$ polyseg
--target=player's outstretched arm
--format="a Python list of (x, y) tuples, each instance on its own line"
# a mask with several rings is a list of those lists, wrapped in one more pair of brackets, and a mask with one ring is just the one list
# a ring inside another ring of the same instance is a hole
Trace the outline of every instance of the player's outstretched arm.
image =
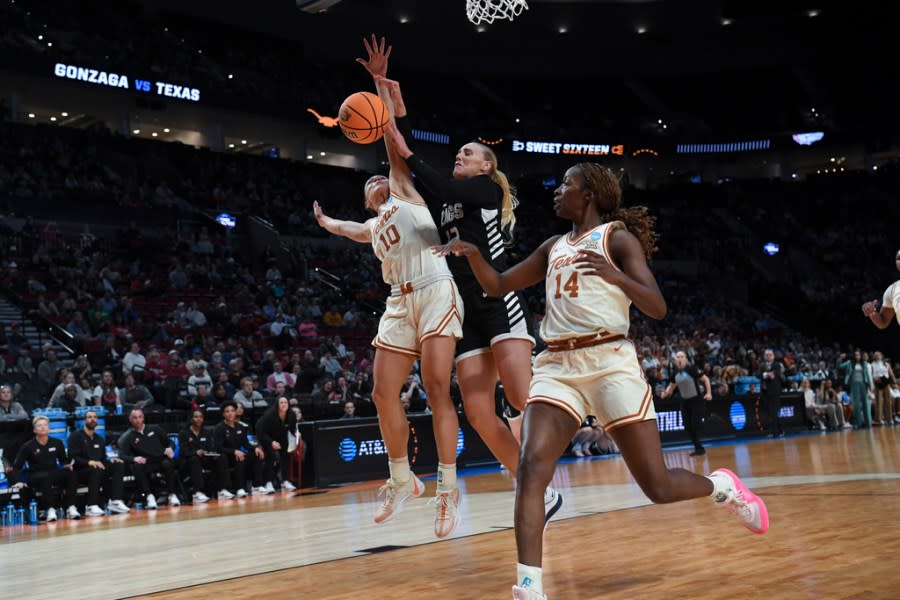
[(873, 300), (863, 304), (862, 308), (863, 314), (869, 318), (874, 325), (880, 329), (884, 329), (889, 326), (895, 315), (894, 310), (887, 304), (882, 305), (880, 311), (878, 308), (878, 300)]
[(445, 256), (449, 254), (466, 257), (479, 283), (486, 294), (493, 297), (500, 297), (511, 291), (523, 289), (542, 281), (546, 274), (549, 249), (559, 236), (554, 236), (546, 241), (526, 258), (509, 269), (501, 273), (495, 270), (483, 257), (477, 246), (456, 238), (444, 245), (432, 247), (433, 253), (439, 256)]
[(371, 231), (366, 223), (361, 223), (353, 221), (335, 219), (325, 215), (321, 207), (317, 201), (314, 201), (313, 206), (314, 214), (319, 225), (331, 233), (347, 238), (360, 243), (371, 243)]

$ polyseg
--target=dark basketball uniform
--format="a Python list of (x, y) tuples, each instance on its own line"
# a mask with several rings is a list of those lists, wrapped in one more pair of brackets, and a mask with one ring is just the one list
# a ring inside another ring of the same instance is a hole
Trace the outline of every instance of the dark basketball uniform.
[[(487, 261), (500, 273), (508, 268), (500, 223), (502, 196), (502, 189), (486, 175), (463, 179), (450, 179), (439, 173), (413, 154), (406, 160), (416, 179), (416, 186), (421, 190), (444, 243), (456, 237), (476, 245)], [(521, 292), (511, 292), (500, 298), (488, 297), (478, 283), (466, 258), (449, 255), (447, 261), (462, 298), (465, 314), (463, 325), (463, 338), (457, 343), (456, 354), (457, 360), (489, 351), (492, 344), (508, 339), (525, 339), (534, 344), (530, 315)], [(397, 119), (401, 131), (410, 136), (407, 118)]]

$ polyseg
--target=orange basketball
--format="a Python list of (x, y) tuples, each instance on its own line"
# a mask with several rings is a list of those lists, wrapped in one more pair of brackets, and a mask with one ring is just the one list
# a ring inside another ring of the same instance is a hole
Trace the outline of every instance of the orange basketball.
[(386, 125), (390, 117), (387, 106), (377, 95), (367, 92), (356, 92), (347, 97), (342, 103), (339, 113), (339, 125), (344, 134), (350, 141), (360, 144), (367, 144), (377, 141), (383, 137)]

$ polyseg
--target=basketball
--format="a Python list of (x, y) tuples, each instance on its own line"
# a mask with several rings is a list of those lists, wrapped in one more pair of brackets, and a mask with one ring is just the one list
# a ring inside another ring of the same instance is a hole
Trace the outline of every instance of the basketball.
[(385, 127), (390, 117), (387, 106), (377, 95), (367, 92), (356, 92), (347, 97), (342, 103), (339, 113), (339, 125), (344, 134), (350, 141), (360, 144), (368, 144), (383, 138)]

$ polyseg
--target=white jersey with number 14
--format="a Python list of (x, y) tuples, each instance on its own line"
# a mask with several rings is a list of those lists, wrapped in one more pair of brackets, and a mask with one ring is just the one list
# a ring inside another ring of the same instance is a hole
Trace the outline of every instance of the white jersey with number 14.
[(631, 301), (620, 287), (607, 282), (598, 275), (584, 275), (584, 269), (577, 268), (574, 262), (584, 250), (604, 255), (613, 267), (618, 268), (609, 252), (609, 239), (615, 229), (625, 227), (619, 220), (599, 226), (574, 239), (571, 233), (559, 237), (550, 249), (545, 286), (546, 292), (546, 314), (541, 324), (541, 337), (546, 343), (595, 333), (628, 334), (630, 324), (629, 313)]

